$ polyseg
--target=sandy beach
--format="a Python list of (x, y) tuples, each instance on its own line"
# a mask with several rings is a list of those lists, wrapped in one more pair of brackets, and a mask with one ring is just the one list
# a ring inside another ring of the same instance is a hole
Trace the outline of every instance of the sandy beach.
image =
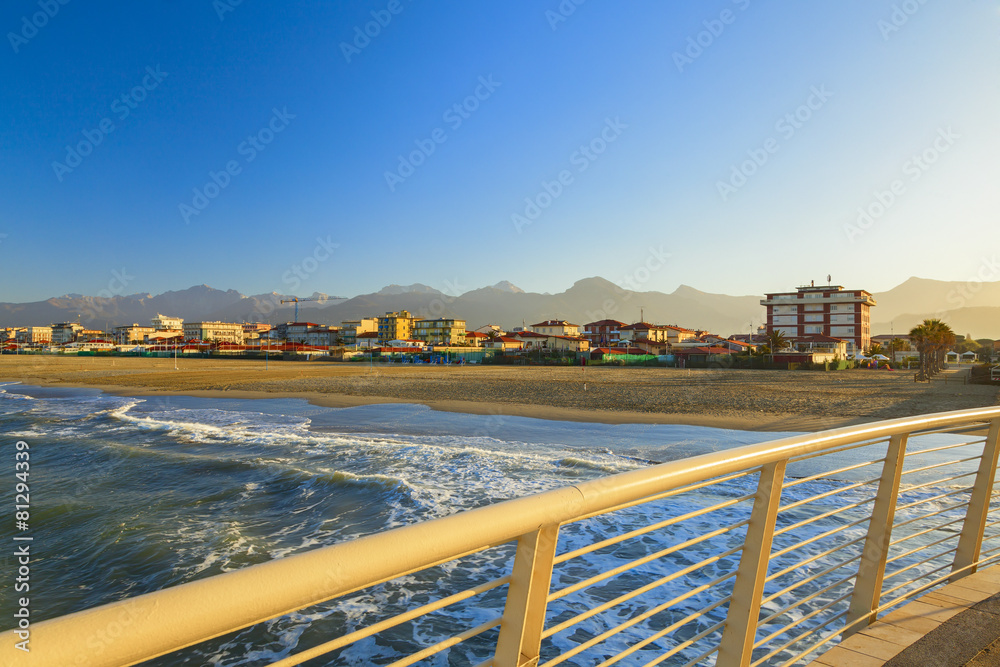
[(584, 367), (439, 366), (285, 361), (257, 361), (218, 359), (178, 359), (154, 358), (15, 356), (0, 356), (0, 381), (51, 386), (93, 387), (122, 395), (176, 394), (252, 398), (298, 397), (328, 407), (397, 402), (421, 403), (438, 410), (610, 423), (673, 423), (751, 430), (815, 430), (884, 419), (960, 409), (997, 405), (1000, 392), (996, 387), (963, 384), (960, 371), (947, 371), (942, 379), (929, 383), (914, 383), (911, 372), (858, 370), (832, 372), (806, 371), (702, 370), (652, 368)]

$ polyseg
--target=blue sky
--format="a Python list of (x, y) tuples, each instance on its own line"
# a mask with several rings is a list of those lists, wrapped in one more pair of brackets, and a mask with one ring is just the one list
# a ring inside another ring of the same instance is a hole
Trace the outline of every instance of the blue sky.
[(528, 291), (558, 292), (589, 275), (667, 293), (684, 283), (712, 293), (761, 294), (827, 278), (851, 288), (885, 291), (912, 275), (945, 280), (981, 279), (996, 246), (1000, 191), (995, 183), (1000, 141), (1000, 2), (845, 0), (803, 3), (718, 0), (695, 3), (574, 1), (469, 3), (410, 0), (358, 2), (168, 1), (93, 4), (73, 0), (8, 0), (0, 12), (0, 260), (5, 269), (0, 301), (31, 301), (64, 294), (159, 292), (203, 283), (250, 294), (268, 292), (354, 296), (388, 285), (420, 282), (452, 294), (508, 279)]

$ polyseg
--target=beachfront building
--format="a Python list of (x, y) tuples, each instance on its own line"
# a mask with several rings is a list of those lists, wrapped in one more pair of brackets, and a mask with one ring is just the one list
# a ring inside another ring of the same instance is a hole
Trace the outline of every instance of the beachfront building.
[(634, 343), (640, 340), (645, 340), (651, 342), (668, 342), (668, 333), (665, 327), (663, 327), (645, 322), (638, 322), (621, 327), (621, 340), (630, 343)]
[(340, 327), (343, 344), (349, 346), (357, 344), (357, 339), (360, 334), (369, 333), (378, 331), (378, 318), (363, 318), (356, 320), (342, 321)]
[(509, 336), (498, 336), (493, 338), (489, 338), (483, 343), (483, 347), (487, 349), (492, 349), (499, 350), (503, 353), (510, 351), (518, 351), (524, 348), (524, 341), (520, 338)]
[(521, 331), (511, 334), (511, 337), (520, 340), (525, 350), (545, 349), (551, 350), (583, 352), (590, 349), (589, 341), (581, 337), (539, 333), (532, 331)]
[(137, 322), (130, 325), (123, 325), (114, 327), (113, 332), (113, 339), (117, 344), (124, 345), (144, 342), (146, 336), (154, 333), (155, 329), (152, 327), (140, 326)]
[(490, 340), (490, 336), (485, 333), (477, 331), (466, 331), (466, 345), (474, 347), (485, 347)]
[(383, 316), (378, 318), (378, 339), (380, 343), (386, 343), (393, 340), (403, 340), (412, 338), (414, 322), (421, 318), (415, 318), (409, 311), (404, 310), (396, 312), (388, 312)]
[(52, 337), (51, 342), (55, 345), (62, 345), (75, 341), (79, 332), (84, 331), (84, 326), (79, 323), (60, 323), (52, 325)]
[(423, 341), (431, 345), (453, 345), (464, 346), (466, 342), (466, 321), (459, 319), (440, 318), (419, 320), (414, 321), (412, 338)]
[(379, 347), (378, 332), (373, 331), (371, 332), (365, 332), (357, 334), (354, 345), (359, 349), (369, 349)]
[(580, 335), (579, 329), (579, 325), (570, 323), (563, 320), (547, 320), (536, 324), (532, 324), (530, 328), (532, 332), (542, 334), (558, 336), (567, 336), (576, 337)]
[(592, 347), (617, 345), (621, 338), (621, 330), (626, 323), (611, 319), (605, 319), (585, 324), (582, 336), (590, 342)]
[(158, 313), (156, 317), (151, 319), (151, 324), (155, 330), (182, 330), (184, 320), (181, 318), (165, 316)]
[(842, 339), (826, 336), (819, 334), (812, 334), (814, 335), (803, 336), (788, 339), (792, 346), (801, 352), (816, 352), (832, 354), (835, 358), (844, 359), (848, 356), (847, 341)]
[(17, 332), (16, 337), (17, 342), (22, 343), (50, 343), (52, 340), (52, 327), (48, 326), (30, 326), (25, 328), (21, 331)]
[(337, 346), (340, 341), (340, 331), (339, 327), (331, 326), (318, 326), (308, 330), (305, 335), (304, 343), (309, 346), (322, 347), (326, 347)]
[(271, 334), (271, 338), (279, 340), (284, 340), (288, 342), (301, 343), (305, 344), (310, 330), (320, 327), (319, 323), (305, 322), (288, 322), (279, 324), (273, 327)]
[(780, 331), (788, 338), (797, 338), (810, 335), (820, 335), (843, 339), (847, 344), (848, 355), (865, 351), (870, 346), (870, 308), (877, 305), (871, 293), (864, 290), (846, 290), (841, 286), (817, 286), (813, 283), (808, 286), (797, 287), (796, 292), (769, 293), (759, 302), (767, 308), (767, 332)]
[(183, 323), (183, 334), (185, 340), (195, 340), (243, 344), (244, 338), (242, 325), (238, 323), (226, 323), (215, 321), (207, 321), (203, 322)]

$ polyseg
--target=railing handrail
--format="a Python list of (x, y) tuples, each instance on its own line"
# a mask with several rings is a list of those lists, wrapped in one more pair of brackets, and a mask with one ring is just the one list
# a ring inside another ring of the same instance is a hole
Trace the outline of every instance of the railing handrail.
[[(44, 664), (131, 665), (300, 609), (519, 538), (548, 525), (558, 525), (658, 493), (724, 475), (771, 464), (842, 445), (897, 435), (1000, 418), (1000, 406), (902, 418), (797, 435), (659, 464), (466, 511), (281, 558), (30, 625), (32, 645), (45, 648)], [(0, 662), (15, 664), (14, 631), (0, 633)]]

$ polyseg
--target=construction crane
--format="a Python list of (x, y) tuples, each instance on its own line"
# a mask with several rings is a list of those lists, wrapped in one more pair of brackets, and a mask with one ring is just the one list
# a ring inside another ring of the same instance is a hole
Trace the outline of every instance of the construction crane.
[(313, 301), (324, 302), (329, 300), (344, 299), (344, 297), (330, 296), (319, 298), (301, 298), (296, 297), (286, 300), (282, 299), (279, 303), (295, 303), (295, 308), (294, 321), (298, 323), (298, 303), (301, 301)]

